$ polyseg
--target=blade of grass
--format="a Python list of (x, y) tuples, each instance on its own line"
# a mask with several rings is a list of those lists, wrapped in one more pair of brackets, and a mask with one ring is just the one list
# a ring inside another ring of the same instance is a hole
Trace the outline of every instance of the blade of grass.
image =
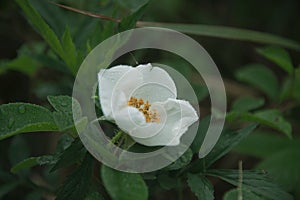
[[(275, 35), (267, 33), (251, 30), (236, 28), (232, 27), (212, 25), (192, 24), (180, 24), (172, 23), (150, 22), (138, 21), (136, 24), (137, 27), (156, 27), (167, 28), (171, 29), (188, 34), (211, 37), (236, 40), (254, 42), (264, 44), (269, 44), (276, 45), (300, 51), (300, 45), (298, 42)], [(103, 20), (107, 20), (116, 22), (120, 22), (121, 19), (109, 17), (101, 14), (94, 13), (87, 11), (74, 8), (60, 4), (55, 3), (51, 2), (53, 4), (68, 10), (92, 17), (98, 18)]]
[(188, 34), (203, 36), (220, 38), (244, 41), (256, 42), (256, 43), (276, 45), (300, 51), (300, 44), (295, 41), (288, 39), (275, 35), (267, 33), (251, 30), (237, 28), (224, 26), (211, 25), (193, 24), (181, 24), (171, 23), (149, 22), (138, 22), (137, 25), (139, 27), (156, 27), (167, 28), (171, 29)]

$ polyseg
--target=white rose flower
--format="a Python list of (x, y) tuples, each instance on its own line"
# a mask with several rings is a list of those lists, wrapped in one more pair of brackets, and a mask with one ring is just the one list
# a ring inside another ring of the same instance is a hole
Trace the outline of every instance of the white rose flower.
[(198, 116), (195, 110), (188, 101), (180, 100), (176, 99), (177, 95), (177, 90), (174, 82), (167, 72), (160, 67), (152, 67), (151, 63), (134, 67), (123, 65), (116, 66), (109, 69), (101, 69), (98, 75), (100, 103), (105, 117), (110, 120), (114, 120), (119, 127), (121, 129), (130, 135), (136, 142), (148, 146), (170, 146), (179, 145), (181, 136), (188, 130), (188, 127), (198, 120)]

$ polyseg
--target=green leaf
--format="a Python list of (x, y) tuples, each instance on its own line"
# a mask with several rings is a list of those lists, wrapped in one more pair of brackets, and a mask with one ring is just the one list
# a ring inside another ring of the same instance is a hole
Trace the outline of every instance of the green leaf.
[(232, 106), (231, 110), (241, 112), (245, 112), (253, 110), (259, 108), (264, 105), (265, 101), (263, 98), (247, 97), (241, 97), (234, 101), (233, 105)]
[(76, 112), (80, 115), (81, 113), (81, 109), (79, 103), (71, 97), (69, 96), (62, 95), (58, 96), (48, 96), (48, 100), (50, 103), (54, 108), (57, 111), (70, 113), (72, 110), (72, 103), (74, 103), (75, 111)]
[(80, 139), (78, 137), (72, 144), (59, 155), (58, 160), (51, 170), (51, 172), (52, 172), (62, 167), (66, 167), (81, 161), (84, 157), (86, 153), (86, 150), (83, 145)]
[(209, 92), (206, 86), (197, 84), (193, 84), (193, 87), (195, 90), (196, 95), (199, 102), (203, 101), (205, 98), (209, 96)]
[(65, 150), (73, 143), (75, 139), (68, 134), (62, 134), (59, 139), (56, 146), (56, 152), (61, 152)]
[(24, 12), (27, 18), (32, 25), (48, 44), (51, 48), (60, 58), (66, 62), (68, 67), (69, 67), (70, 72), (74, 75), (76, 74), (77, 70), (73, 65), (70, 65), (69, 59), (69, 52), (65, 52), (66, 45), (69, 51), (72, 47), (73, 49), (72, 44), (70, 44), (69, 38), (66, 38), (66, 41), (64, 41), (65, 46), (63, 47), (56, 34), (55, 33), (44, 20), (38, 12), (29, 4), (28, 0), (15, 0)]
[(193, 154), (192, 150), (189, 147), (184, 154), (174, 162), (165, 168), (167, 170), (176, 170), (181, 168), (187, 165), (191, 162)]
[(230, 151), (237, 145), (253, 131), (257, 126), (257, 124), (252, 124), (238, 131), (224, 131), (221, 135), (218, 141), (210, 153), (204, 158), (206, 167), (208, 167), (214, 163), (216, 161), (225, 155)]
[(277, 47), (263, 47), (265, 48), (261, 48), (257, 49), (257, 52), (266, 58), (275, 63), (280, 67), (291, 75), (293, 72), (293, 66), (290, 55), (289, 54), (285, 49)]
[(29, 132), (48, 131), (54, 131), (58, 130), (54, 120), (50, 111), (45, 108), (40, 106), (27, 103), (11, 103), (9, 104), (4, 104), (0, 106), (0, 125), (1, 123), (0, 132), (0, 140), (17, 134)]
[(45, 156), (35, 157), (31, 157), (24, 160), (20, 162), (14, 166), (12, 167), (10, 171), (13, 173), (16, 173), (22, 170), (26, 169), (39, 165), (51, 164), (55, 164), (57, 161), (57, 156), (47, 155), (43, 155)]
[(64, 54), (64, 51), (62, 46), (61, 45), (59, 40), (54, 32), (43, 19), (37, 11), (29, 4), (28, 0), (15, 0), (17, 4), (21, 7), (25, 14), (27, 18), (35, 29), (36, 29), (43, 38), (49, 45), (54, 52), (61, 56), (65, 55)]
[(282, 102), (293, 96), (292, 94), (293, 92), (293, 77), (287, 77), (284, 81), (283, 79), (283, 83), (281, 84), (279, 97), (280, 101), (281, 102)]
[(64, 49), (65, 55), (65, 61), (71, 70), (73, 74), (76, 74), (77, 71), (79, 66), (77, 60), (78, 56), (75, 45), (73, 42), (73, 41), (72, 37), (68, 28), (67, 27), (62, 37), (62, 45)]
[(137, 174), (127, 173), (119, 171), (117, 171), (108, 167), (104, 165), (102, 165), (101, 172), (102, 179), (105, 187), (113, 200), (131, 200), (135, 199), (142, 200), (147, 200), (148, 198), (148, 191), (147, 186), (141, 176), (141, 175)]
[(256, 42), (258, 43), (267, 44), (277, 45), (293, 49), (300, 51), (300, 45), (298, 42), (278, 36), (266, 33), (251, 30), (235, 28), (231, 27), (219, 26), (211, 25), (189, 24), (175, 24), (171, 23), (149, 22), (141, 22), (136, 25), (143, 27), (148, 27), (146, 26), (155, 27), (160, 27), (172, 29), (181, 32), (189, 34), (212, 37), (228, 39)]
[(212, 184), (207, 179), (206, 177), (200, 175), (194, 174), (188, 174), (188, 184), (191, 189), (192, 192), (195, 193), (195, 194), (199, 200), (214, 200), (214, 192)]
[(42, 66), (39, 61), (35, 58), (35, 55), (44, 53), (46, 49), (46, 44), (43, 42), (32, 42), (32, 40), (29, 44), (29, 42), (23, 44), (18, 50), (18, 54), (17, 58), (7, 61), (5, 60), (0, 63), (0, 74), (5, 72), (8, 70), (15, 70), (25, 74), (31, 77), (35, 74), (38, 69)]
[[(45, 155), (37, 157), (33, 157), (27, 158), (18, 163), (12, 167), (10, 171), (15, 174), (23, 170), (25, 170), (38, 165), (52, 165), (56, 163), (58, 159), (58, 157), (55, 153), (55, 155)], [(25, 148), (19, 147), (20, 149), (24, 149)]]
[(200, 120), (198, 129), (197, 134), (194, 139), (191, 145), (191, 150), (192, 148), (193, 153), (199, 153), (200, 148), (202, 144), (208, 129), (209, 123), (210, 125), (211, 115), (207, 116), (201, 120)]
[(236, 72), (236, 78), (240, 81), (245, 82), (255, 87), (263, 92), (270, 98), (274, 100), (277, 98), (279, 89), (278, 81), (274, 73), (268, 68), (263, 65), (259, 64), (250, 64), (240, 69)]
[[(82, 113), (80, 105), (76, 100), (69, 96), (48, 96), (48, 100), (53, 107), (57, 111), (53, 113), (53, 115), (54, 119), (60, 131), (64, 131), (74, 127), (73, 112), (77, 113), (76, 116), (81, 116)], [(80, 119), (76, 119), (76, 122), (79, 122)], [(73, 105), (74, 110), (72, 110), (72, 103), (74, 106)]]
[(32, 58), (31, 57), (37, 54), (43, 54), (47, 50), (47, 46), (45, 42), (43, 41), (32, 41), (25, 43), (17, 50), (18, 54), (18, 57), (22, 57), (23, 56)]
[(44, 54), (39, 53), (41, 54), (38, 54), (32, 55), (33, 58), (40, 63), (41, 63), (42, 66), (51, 69), (61, 72), (62, 72), (67, 75), (69, 75), (69, 70), (66, 66), (65, 63), (53, 56), (49, 56)]
[(287, 190), (291, 191), (299, 189), (300, 179), (299, 168), (300, 170), (300, 152), (299, 145), (297, 146), (291, 146), (281, 150), (269, 156), (260, 163), (257, 167), (257, 168), (262, 169), (268, 172), (272, 178)]
[(146, 8), (148, 4), (147, 5), (147, 1), (145, 4), (140, 7), (140, 8), (130, 15), (122, 19), (122, 20), (119, 25), (119, 30), (120, 32), (123, 31), (130, 29), (135, 28), (136, 24), (136, 23), (142, 16), (143, 15)]
[(175, 188), (179, 188), (180, 186), (180, 179), (178, 179), (178, 178), (171, 175), (167, 173), (164, 173), (160, 175), (157, 178), (157, 180), (160, 186), (165, 190), (169, 190)]
[(90, 154), (86, 154), (86, 155), (81, 165), (70, 175), (68, 177), (65, 181), (63, 185), (59, 188), (56, 199), (59, 200), (70, 200), (68, 199), (76, 200), (80, 200), (85, 199), (88, 193), (91, 183), (93, 174), (94, 164), (92, 156)]
[[(264, 198), (262, 198), (254, 193), (253, 193), (250, 191), (243, 189), (241, 190), (242, 198), (244, 200), (264, 200)], [(237, 189), (233, 189), (225, 193), (224, 198), (223, 196), (223, 200), (237, 200), (239, 195), (239, 190)]]
[(30, 168), (34, 166), (38, 165), (37, 158), (35, 157), (30, 157), (32, 158), (28, 158), (22, 161), (16, 165), (12, 168), (11, 167), (11, 172), (14, 173), (16, 173), (21, 170)]
[(21, 57), (16, 58), (7, 62), (4, 62), (0, 64), (0, 75), (8, 70), (15, 70), (23, 73), (29, 76), (33, 76), (39, 67), (38, 62), (33, 59), (33, 58), (25, 56), (21, 56)]
[(106, 200), (104, 198), (100, 193), (96, 192), (91, 192), (93, 193), (89, 193), (87, 197), (86, 196), (85, 200)]
[[(264, 197), (274, 200), (291, 200), (294, 198), (293, 197), (282, 189), (269, 178), (264, 172), (260, 171), (244, 170), (243, 173), (243, 182), (242, 188), (255, 193)], [(210, 170), (208, 171), (207, 172), (207, 176), (208, 175), (219, 178), (235, 186), (239, 186), (239, 171), (237, 170)]]
[(292, 148), (299, 147), (300, 143), (299, 139), (295, 139), (291, 140), (287, 138), (280, 135), (277, 135), (272, 132), (261, 131), (257, 130), (259, 131), (256, 131), (238, 144), (234, 150), (235, 151), (241, 154), (252, 156), (260, 158), (267, 158), (278, 152), (282, 151), (282, 150), (290, 147)]
[(273, 109), (269, 110), (265, 110), (256, 112), (253, 114), (245, 114), (241, 117), (245, 120), (253, 122), (257, 122), (264, 125), (268, 126), (277, 130), (283, 133), (289, 137), (290, 138), (292, 138), (292, 128), (290, 123), (286, 120), (283, 117), (279, 110), (276, 110)]

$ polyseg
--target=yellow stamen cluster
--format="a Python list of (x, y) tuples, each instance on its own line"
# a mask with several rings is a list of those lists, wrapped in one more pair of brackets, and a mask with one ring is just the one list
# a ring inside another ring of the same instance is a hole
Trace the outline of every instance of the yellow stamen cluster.
[(154, 122), (160, 122), (160, 120), (158, 114), (155, 110), (150, 110), (151, 105), (147, 100), (145, 104), (144, 100), (141, 97), (140, 99), (133, 97), (132, 96), (128, 102), (128, 106), (131, 106), (136, 108), (141, 112), (144, 114), (145, 118), (147, 123)]

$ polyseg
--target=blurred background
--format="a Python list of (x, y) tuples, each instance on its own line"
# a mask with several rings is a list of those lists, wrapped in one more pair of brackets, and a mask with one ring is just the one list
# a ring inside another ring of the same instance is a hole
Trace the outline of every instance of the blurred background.
[[(217, 25), (228, 26), (250, 29), (275, 34), (300, 42), (300, 1), (296, 0), (274, 1), (268, 0), (264, 1), (256, 0), (213, 0), (209, 1), (199, 0), (151, 0), (142, 19), (146, 21)], [(70, 95), (72, 90), (73, 78), (63, 71), (57, 70), (59, 63), (49, 61), (46, 67), (34, 67), (23, 72), (19, 70), (6, 70), (5, 64), (21, 54), (28, 55), (40, 54), (47, 51), (47, 47), (41, 38), (30, 25), (24, 17), (20, 9), (13, 0), (1, 0), (0, 9), (0, 104), (15, 102), (28, 102), (43, 105), (47, 103), (46, 96), (51, 95), (63, 94)], [(262, 46), (249, 42), (244, 42), (207, 37), (192, 36), (205, 48), (214, 60), (226, 82), (229, 103), (241, 94), (247, 94), (248, 87), (238, 84), (234, 76), (234, 71), (244, 65), (256, 62), (267, 64), (276, 74), (279, 79), (283, 79), (282, 72), (271, 63), (264, 59), (255, 52), (255, 48)], [(31, 133), (14, 138), (10, 138), (0, 142), (0, 170), (9, 171), (11, 165), (17, 163), (19, 158), (51, 153), (55, 150), (58, 134), (54, 133), (45, 133), (41, 134)], [(42, 0), (38, 1), (30, 1), (52, 27), (60, 38), (63, 34), (65, 26), (69, 27), (77, 46), (84, 46), (83, 41), (92, 34), (96, 34), (99, 30), (93, 26), (100, 20), (61, 9)], [(81, 0), (77, 1), (63, 0), (58, 2), (74, 7), (116, 17), (124, 17), (131, 11), (135, 9), (137, 3), (133, 1), (126, 2), (115, 0)], [(260, 159), (249, 156), (243, 156), (237, 153), (232, 153), (216, 163), (214, 167), (221, 168), (236, 168), (239, 160), (244, 160), (244, 169), (252, 169)], [(215, 187), (216, 199), (221, 199), (222, 196), (231, 186), (217, 180), (212, 180)], [(289, 51), (295, 66), (299, 66), (300, 60), (299, 52)], [(39, 181), (41, 174), (46, 172), (37, 167), (35, 174), (35, 180)], [(26, 59), (15, 61), (35, 66), (34, 61)], [(31, 188), (19, 188), (18, 192), (30, 193)], [(92, 38), (92, 43), (97, 44), (102, 39)], [(186, 191), (188, 199), (196, 198)], [(56, 174), (48, 180), (61, 178)], [(111, 22), (103, 22), (104, 26), (111, 26)], [(16, 153), (15, 148), (19, 148), (23, 150)], [(154, 199), (164, 199), (157, 195)], [(32, 194), (26, 199), (33, 199)], [(14, 64), (20, 67), (20, 63)]]
[[(190, 1), (174, 0), (167, 0), (163, 1), (151, 0), (147, 8), (143, 20), (145, 21), (168, 22), (178, 23), (220, 25), (251, 29), (275, 34), (299, 41), (300, 37), (299, 31), (300, 25), (297, 21), (299, 17), (300, 2), (296, 0), (276, 1), (269, 1), (247, 0), (243, 1), (233, 0), (222, 1), (220, 0), (204, 1), (188, 0)], [(30, 44), (39, 42), (41, 39), (24, 18), (18, 6), (12, 1), (2, 0), (0, 4), (1, 8), (0, 19), (1, 33), (0, 42), (1, 60), (12, 59), (16, 57), (21, 46), (26, 43)], [(193, 36), (209, 53), (216, 63), (223, 76), (232, 78), (232, 71), (236, 68), (251, 62), (256, 62), (259, 58), (253, 49), (259, 45), (250, 43), (205, 37)], [(31, 90), (35, 81), (43, 75), (43, 71), (39, 72), (38, 77), (29, 80), (27, 75), (12, 71), (1, 72), (0, 87), (1, 91), (0, 102), (5, 103), (19, 101), (27, 101), (31, 98), (37, 97), (41, 94), (36, 94)], [(74, 2), (65, 0), (61, 2), (67, 5), (83, 9), (114, 16), (123, 16), (128, 13), (128, 9), (120, 7), (125, 3), (114, 4), (115, 0), (98, 0), (78, 1)], [(59, 19), (59, 15), (54, 15), (50, 12), (47, 13), (43, 7), (46, 3), (39, 3), (36, 1), (32, 1), (36, 7), (46, 19), (46, 20), (59, 36), (63, 35), (64, 25), (68, 26), (72, 29), (77, 20), (95, 21), (95, 19), (60, 9), (69, 19)], [(60, 10), (53, 5), (48, 4), (49, 10)], [(294, 62), (299, 64), (299, 56), (294, 56)], [(34, 46), (37, 48), (43, 48), (42, 44)], [(41, 93), (43, 89), (37, 86), (37, 90)], [(58, 23), (59, 20), (64, 20), (66, 24)], [(50, 78), (47, 73), (47, 79), (55, 79), (55, 77)], [(134, 2), (130, 7), (134, 10)], [(75, 38), (78, 42), (81, 38)]]

